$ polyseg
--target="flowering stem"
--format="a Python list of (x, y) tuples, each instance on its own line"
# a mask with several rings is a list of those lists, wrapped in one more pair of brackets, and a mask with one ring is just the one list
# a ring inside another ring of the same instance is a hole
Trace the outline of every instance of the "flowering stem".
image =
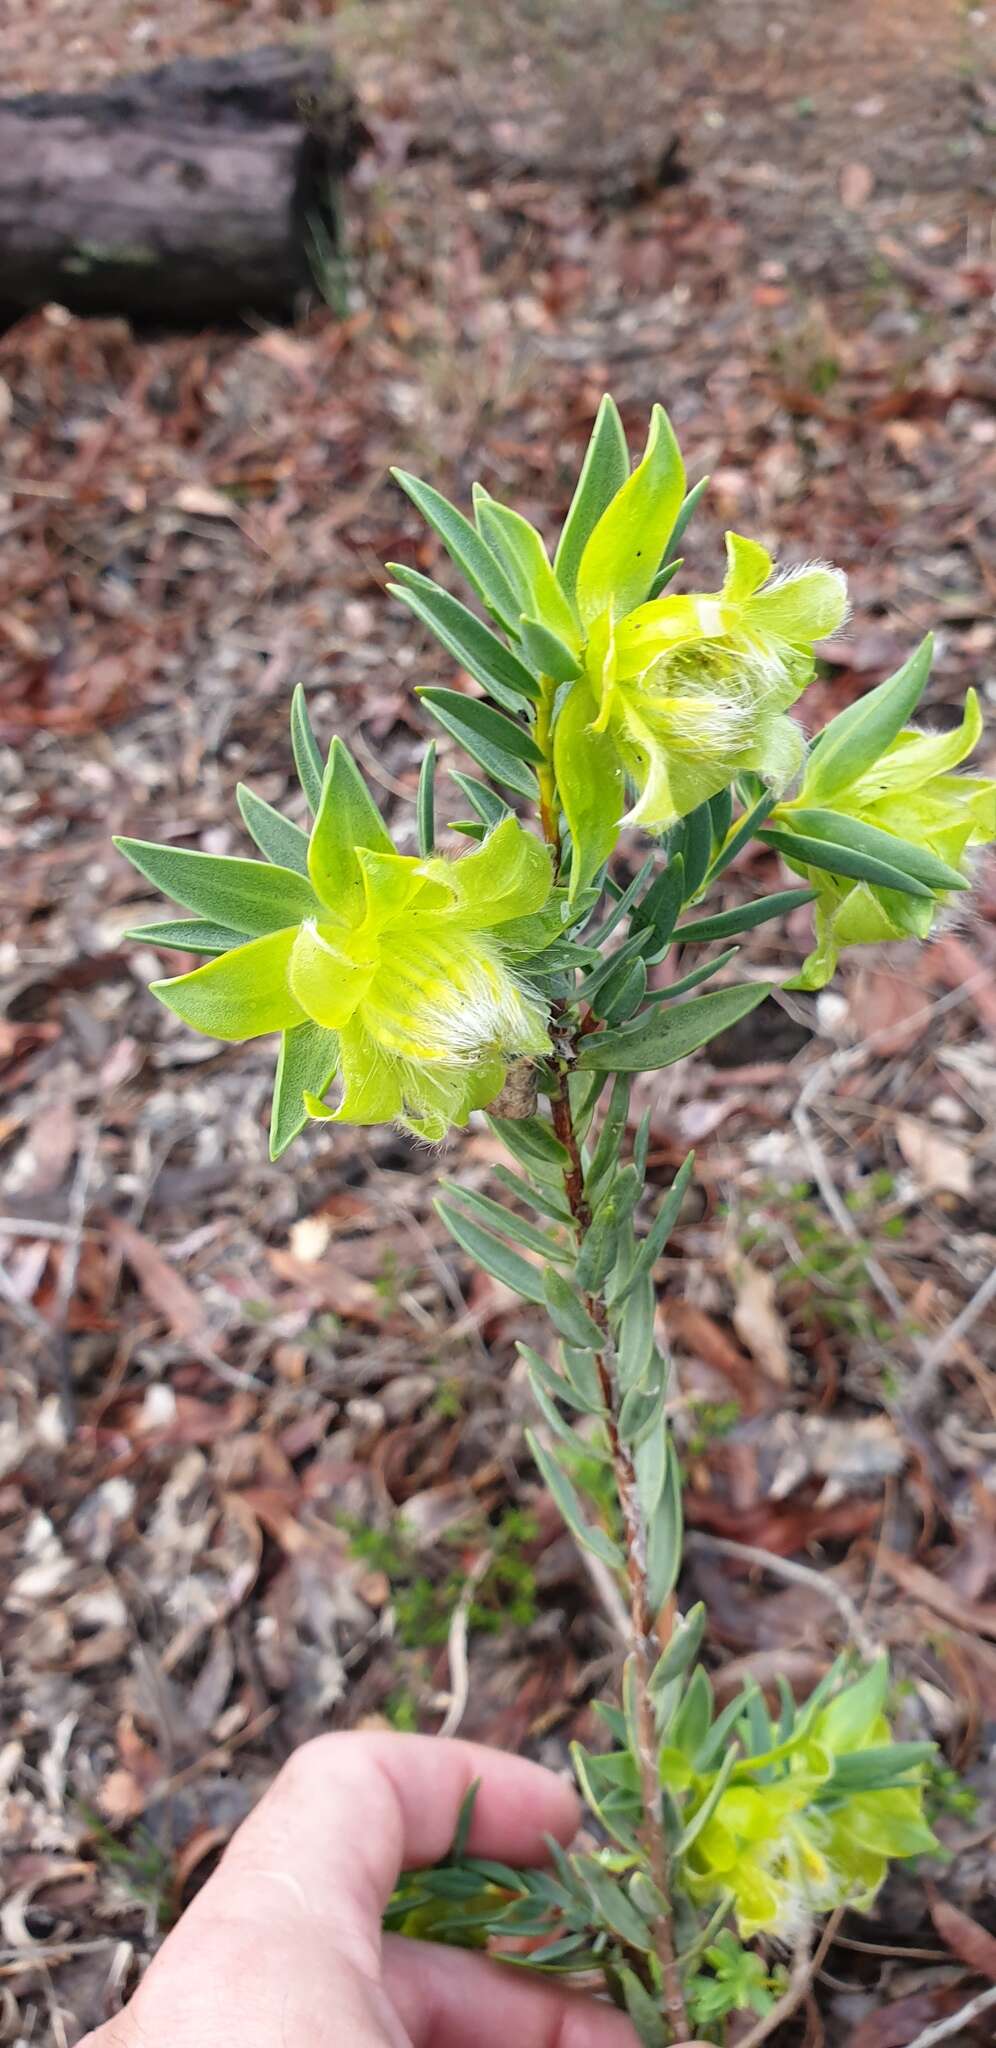
[[(646, 1573), (646, 1538), (633, 1457), (621, 1438), (618, 1425), (619, 1400), (606, 1307), (597, 1295), (583, 1294), (586, 1311), (606, 1337), (604, 1346), (595, 1357), (624, 1532), (629, 1596), (630, 1649), (636, 1724), (637, 1753), (644, 1818), (642, 1835), (649, 1874), (666, 1907), (654, 1922), (655, 1947), (662, 1973), (664, 2004), (675, 2042), (687, 2038), (687, 2014), (672, 1930), (669, 1860), (663, 1820), (656, 1728), (649, 1683), (655, 1652), (656, 1619), (652, 1611)], [(592, 1220), (584, 1189), (583, 1167), (569, 1099), (566, 1065), (560, 1065), (549, 1087), (554, 1132), (569, 1156), (562, 1178), (580, 1249)]]

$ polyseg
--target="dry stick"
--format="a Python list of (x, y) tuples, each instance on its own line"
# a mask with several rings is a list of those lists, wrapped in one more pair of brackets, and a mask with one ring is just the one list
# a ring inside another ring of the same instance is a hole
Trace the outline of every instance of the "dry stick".
[(686, 1548), (739, 1560), (811, 1590), (836, 1606), (856, 1646), (866, 1661), (873, 1663), (880, 1654), (881, 1647), (866, 1627), (859, 1609), (849, 1594), (831, 1579), (809, 1567), (752, 1545), (694, 1530), (686, 1538)]
[[(909, 2048), (933, 2048), (936, 2043), (963, 2029), (966, 2025), (996, 2004), (996, 1985), (975, 1997), (953, 2014), (930, 2025), (909, 2044)], [(747, 2048), (747, 2043), (742, 2043), (739, 2048)]]
[[(669, 1863), (664, 1831), (655, 1723), (649, 1688), (655, 1621), (650, 1605), (645, 1566), (646, 1544), (633, 1459), (619, 1436), (617, 1395), (609, 1345), (595, 1359), (605, 1412), (616, 1487), (623, 1520), (630, 1601), (629, 1630), (634, 1683), (638, 1759), (644, 1815), (643, 1838), (651, 1879), (668, 1908), (654, 1922), (655, 1949), (661, 1966), (665, 2009), (676, 2042), (688, 2037), (687, 2014), (672, 1932)], [(584, 1193), (582, 1165), (564, 1071), (551, 1086), (550, 1099), (555, 1133), (569, 1156), (563, 1179), (580, 1246), (591, 1223), (591, 1212)], [(600, 1329), (608, 1332), (605, 1305), (596, 1297), (585, 1294), (585, 1307)]]

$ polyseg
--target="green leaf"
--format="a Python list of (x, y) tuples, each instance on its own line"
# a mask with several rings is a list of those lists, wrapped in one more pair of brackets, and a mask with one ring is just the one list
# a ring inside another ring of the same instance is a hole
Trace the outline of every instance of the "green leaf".
[(273, 864), (308, 876), (308, 834), (241, 782), (236, 789), (237, 803), (245, 825), (258, 848)]
[(616, 1965), (616, 1970), (622, 1989), (628, 2016), (643, 2048), (666, 2048), (671, 2037), (655, 2001), (631, 1968), (626, 1965)]
[(639, 1008), (647, 993), (647, 962), (641, 957), (628, 964), (604, 985), (596, 1006), (597, 1012), (607, 1024), (614, 1026), (628, 1021)]
[(698, 1665), (693, 1672), (670, 1730), (670, 1743), (689, 1760), (698, 1753), (709, 1732), (713, 1715), (713, 1692), (707, 1673)]
[(906, 1742), (872, 1746), (836, 1757), (832, 1777), (825, 1791), (828, 1800), (874, 1789), (885, 1789), (907, 1780), (910, 1772), (918, 1769), (936, 1755), (937, 1744), (929, 1742)]
[(501, 563), (518, 598), (518, 616), (536, 617), (557, 636), (569, 644), (578, 642), (578, 624), (571, 605), (565, 596), (549, 562), (543, 541), (536, 529), (518, 513), (494, 500), (479, 486), (475, 486), (474, 496), (476, 523), (483, 539)]
[(537, 800), (536, 778), (526, 763), (542, 761), (542, 754), (526, 729), (482, 701), (448, 690), (429, 688), (416, 693), (430, 708), (439, 723), (473, 759), (497, 780), (525, 796)]
[(685, 818), (682, 825), (680, 840), (675, 847), (675, 853), (680, 852), (684, 866), (684, 884), (685, 900), (690, 901), (695, 897), (706, 875), (712, 854), (713, 839), (711, 810), (708, 803), (704, 803)]
[(305, 1013), (289, 989), (288, 970), (290, 955), (297, 934), (295, 929), (285, 929), (252, 940), (185, 974), (149, 984), (151, 993), (192, 1028), (225, 1041), (237, 1042), (287, 1029), (305, 1021)]
[(775, 892), (769, 896), (711, 916), (706, 916), (676, 927), (672, 935), (673, 944), (701, 943), (722, 939), (750, 930), (775, 917), (787, 916), (796, 909), (813, 900), (814, 892), (805, 888)]
[(545, 1300), (542, 1277), (539, 1271), (516, 1253), (500, 1238), (491, 1231), (478, 1225), (441, 1197), (434, 1204), (437, 1212), (458, 1244), (487, 1272), (527, 1300), (541, 1305)]
[(308, 1020), (284, 1032), (277, 1067), (272, 1105), (269, 1143), (271, 1160), (278, 1159), (309, 1121), (303, 1098), (306, 1091), (320, 1098), (324, 1096), (336, 1073), (338, 1064), (338, 1035)]
[(513, 814), (510, 806), (487, 785), (470, 775), (451, 769), (450, 776), (466, 796), (485, 826), (489, 828)]
[(673, 529), (670, 535), (665, 552), (665, 557), (670, 558), (681, 543), (685, 532), (711, 480), (708, 475), (701, 479), (689, 490), (682, 503)]
[(538, 1172), (547, 1179), (560, 1177), (570, 1164), (569, 1155), (548, 1124), (539, 1118), (508, 1119), (486, 1116), (489, 1126), (517, 1160), (529, 1170)]
[(436, 743), (433, 739), (427, 746), (420, 770), (416, 801), (417, 840), (420, 855), (423, 859), (431, 857), (435, 849), (435, 774), (437, 751)]
[(578, 1067), (612, 1071), (645, 1072), (658, 1070), (690, 1055), (751, 1012), (771, 992), (771, 983), (754, 983), (717, 991), (674, 1007), (643, 1014), (628, 1025), (587, 1037), (579, 1057)]
[(445, 1193), (458, 1199), (465, 1207), (484, 1219), (490, 1227), (498, 1229), (515, 1242), (547, 1259), (568, 1260), (574, 1254), (548, 1232), (542, 1232), (491, 1198), (444, 1178), (439, 1183)]
[(248, 936), (263, 936), (321, 914), (321, 906), (307, 880), (295, 872), (263, 862), (219, 856), (115, 836), (113, 844), (150, 883), (185, 908)]
[(580, 1499), (572, 1484), (552, 1453), (540, 1443), (534, 1432), (527, 1428), (525, 1435), (530, 1452), (565, 1523), (577, 1541), (613, 1569), (621, 1569), (624, 1561), (621, 1552), (599, 1525), (586, 1523)]
[(656, 574), (648, 592), (648, 601), (655, 599), (665, 590), (684, 565), (684, 556), (675, 559), (666, 561)]
[(618, 619), (644, 601), (681, 507), (684, 488), (684, 466), (670, 423), (662, 407), (654, 406), (645, 456), (600, 516), (584, 547), (577, 573), (577, 598), (583, 624), (588, 625), (611, 607)]
[(685, 1827), (675, 1847), (674, 1854), (676, 1858), (685, 1856), (713, 1815), (725, 1790), (738, 1758), (737, 1748), (731, 1745), (727, 1750), (716, 1772), (707, 1794), (700, 1806)]
[(678, 1219), (683, 1201), (694, 1169), (695, 1155), (691, 1152), (681, 1165), (646, 1237), (640, 1245), (632, 1277), (634, 1282), (639, 1275), (650, 1272), (663, 1250)]
[(538, 685), (528, 669), (468, 608), (425, 576), (396, 564), (387, 565), (397, 581), (388, 585), (389, 591), (403, 601), (416, 616), (424, 622), (454, 659), (505, 707), (514, 711), (520, 709), (523, 700), (534, 700), (538, 695)]
[(540, 1388), (551, 1401), (558, 1400), (582, 1413), (597, 1416), (604, 1416), (604, 1404), (599, 1400), (591, 1400), (587, 1394), (579, 1390), (565, 1374), (558, 1372), (526, 1343), (517, 1340), (516, 1348), (526, 1364), (534, 1392)]
[(632, 1081), (626, 1076), (620, 1075), (614, 1079), (609, 1102), (602, 1123), (597, 1143), (584, 1180), (584, 1191), (589, 1203), (596, 1202), (609, 1172), (614, 1173), (618, 1164), (620, 1149), (626, 1130)]
[(572, 501), (557, 545), (554, 566), (559, 582), (569, 598), (574, 598), (578, 567), (586, 544), (600, 517), (625, 483), (629, 474), (629, 456), (624, 429), (614, 400), (607, 393), (601, 400)]
[(895, 675), (867, 693), (832, 720), (812, 748), (806, 775), (806, 794), (816, 802), (824, 802), (847, 789), (877, 761), (914, 712), (927, 681), (933, 653), (933, 638), (929, 634)]
[(501, 1164), (492, 1168), (492, 1177), (519, 1199), (533, 1207), (540, 1214), (559, 1224), (572, 1225), (571, 1213), (565, 1202), (552, 1195), (548, 1186), (540, 1190)]
[(649, 1267), (645, 1265), (633, 1279), (626, 1296), (617, 1344), (619, 1382), (623, 1391), (635, 1387), (643, 1377), (653, 1357), (656, 1298)]
[(659, 1696), (667, 1685), (683, 1675), (698, 1653), (705, 1631), (707, 1612), (704, 1603), (700, 1602), (688, 1611), (676, 1628), (671, 1640), (661, 1654), (651, 1674), (649, 1684), (652, 1696)]
[(932, 891), (961, 890), (971, 886), (968, 880), (925, 847), (905, 840), (890, 832), (836, 811), (816, 808), (793, 808), (787, 814), (803, 834), (835, 845), (843, 845), (855, 853), (882, 861), (919, 881)]
[(656, 989), (651, 992), (650, 1001), (655, 1004), (673, 1000), (712, 978), (735, 958), (739, 950), (736, 946), (732, 946), (689, 972), (678, 980), (662, 989)]
[(330, 749), (320, 802), (309, 846), (309, 871), (319, 898), (339, 914), (349, 915), (352, 907), (359, 911), (363, 895), (363, 882), (355, 851), (358, 846), (382, 853), (394, 853), (393, 842), (355, 762), (341, 739), (334, 738)]
[(710, 883), (718, 878), (753, 837), (774, 806), (776, 797), (766, 790), (763, 795), (755, 801), (750, 809), (734, 829), (712, 863), (709, 876)]
[(571, 900), (575, 899), (609, 857), (615, 846), (625, 802), (624, 774), (610, 734), (593, 730), (599, 710), (591, 686), (585, 678), (573, 684), (559, 712), (554, 731), (554, 764), (557, 785), (572, 839)]
[(713, 840), (718, 849), (724, 844), (732, 823), (733, 797), (731, 788), (727, 787), (718, 792), (708, 800), (713, 832)]
[(245, 935), (231, 927), (219, 925), (200, 919), (170, 920), (130, 929), (122, 935), (126, 940), (207, 955), (218, 955), (241, 945)]
[(312, 813), (316, 813), (320, 804), (324, 772), (324, 761), (310, 722), (303, 686), (299, 682), (294, 689), (291, 706), (290, 725), (293, 754), (300, 783)]
[(683, 859), (678, 853), (668, 861), (667, 867), (658, 874), (642, 901), (632, 912), (631, 926), (649, 932), (653, 948), (658, 951), (666, 946), (671, 938), (678, 915), (686, 896)]
[(765, 843), (775, 848), (788, 862), (827, 871), (836, 875), (899, 891), (923, 899), (932, 900), (933, 890), (899, 868), (869, 854), (855, 852), (850, 846), (819, 839), (794, 831), (764, 828), (756, 835)]
[(583, 1306), (575, 1286), (562, 1275), (552, 1270), (544, 1275), (545, 1298), (551, 1320), (560, 1335), (576, 1348), (599, 1350), (604, 1340), (602, 1333)]
[(506, 574), (472, 523), (437, 491), (399, 468), (393, 468), (391, 474), (441, 540), (451, 558), (500, 625), (514, 636), (516, 620), (521, 609)]
[(600, 1917), (607, 1927), (628, 1945), (646, 1953), (654, 1953), (654, 1939), (649, 1925), (633, 1906), (617, 1880), (591, 1857), (575, 1857), (575, 1863)]
[(577, 678), (582, 672), (580, 664), (569, 646), (543, 623), (523, 615), (520, 620), (520, 634), (522, 645), (538, 673), (548, 676), (557, 683), (569, 682)]

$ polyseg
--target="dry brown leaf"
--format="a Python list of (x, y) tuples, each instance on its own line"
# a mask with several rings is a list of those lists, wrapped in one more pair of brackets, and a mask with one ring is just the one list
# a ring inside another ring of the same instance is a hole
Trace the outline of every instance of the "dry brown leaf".
[(210, 1335), (201, 1303), (191, 1287), (167, 1261), (157, 1247), (126, 1219), (113, 1217), (108, 1226), (109, 1235), (127, 1262), (147, 1299), (167, 1320), (175, 1334), (195, 1342), (209, 1343)]
[(736, 1292), (732, 1318), (738, 1337), (773, 1381), (782, 1386), (790, 1384), (792, 1373), (791, 1358), (782, 1318), (777, 1306), (775, 1276), (737, 1254), (727, 1267)]
[(330, 1257), (304, 1259), (289, 1251), (271, 1249), (268, 1255), (270, 1264), (277, 1276), (306, 1297), (314, 1307), (327, 1309), (347, 1319), (378, 1327), (383, 1322), (388, 1305), (371, 1283), (358, 1277), (347, 1269), (348, 1247), (342, 1246)]
[(967, 1914), (940, 1896), (931, 1885), (928, 1889), (931, 1916), (938, 1933), (952, 1953), (974, 1970), (996, 1984), (996, 1938)]
[(904, 1158), (923, 1192), (943, 1191), (968, 1199), (973, 1193), (973, 1169), (971, 1153), (948, 1133), (943, 1133), (930, 1123), (907, 1114), (899, 1114), (896, 1119), (896, 1138)]

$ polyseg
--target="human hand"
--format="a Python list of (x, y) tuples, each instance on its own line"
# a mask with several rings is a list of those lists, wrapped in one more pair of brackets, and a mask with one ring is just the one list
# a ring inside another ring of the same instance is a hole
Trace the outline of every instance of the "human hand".
[(401, 1869), (429, 1865), (445, 1855), (453, 1839), (462, 1799), (478, 1778), (469, 1852), (520, 1865), (544, 1860), (544, 1833), (568, 1843), (580, 1822), (578, 1802), (569, 1787), (541, 1766), (470, 1743), (371, 1732), (322, 1736), (298, 1749), (232, 1841), (219, 1866), (169, 1937), (125, 2012), (88, 2036), (80, 2048), (371, 2048), (595, 2048), (636, 2048), (636, 2035), (626, 2019), (596, 2001), (475, 1954), (381, 1934), (381, 1914)]

